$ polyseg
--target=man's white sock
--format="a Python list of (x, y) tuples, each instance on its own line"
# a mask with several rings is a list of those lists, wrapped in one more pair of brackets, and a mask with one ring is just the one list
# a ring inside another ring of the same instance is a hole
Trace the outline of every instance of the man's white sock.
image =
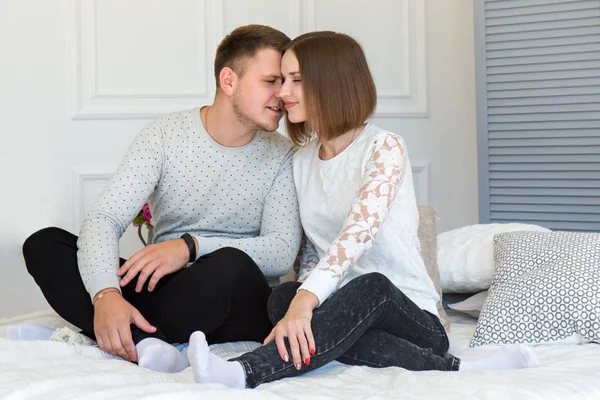
[(51, 337), (55, 330), (42, 325), (37, 324), (33, 324), (23, 323), (23, 324), (8, 326), (6, 327), (5, 334), (7, 338), (18, 340), (47, 340)]
[(138, 354), (138, 365), (158, 372), (165, 372), (172, 373), (179, 372), (188, 367), (189, 363), (186, 356), (182, 353), (174, 346), (159, 339), (150, 337), (142, 340), (136, 346)]

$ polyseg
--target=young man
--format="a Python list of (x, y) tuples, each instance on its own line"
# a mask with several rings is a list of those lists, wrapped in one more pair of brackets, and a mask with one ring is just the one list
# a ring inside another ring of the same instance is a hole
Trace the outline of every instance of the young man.
[[(82, 226), (79, 238), (59, 228), (45, 228), (26, 239), (23, 251), (28, 270), (55, 311), (97, 341), (101, 349), (155, 370), (174, 372), (187, 366), (187, 360), (167, 343), (185, 342), (194, 330), (203, 330), (211, 343), (241, 340), (263, 341), (272, 328), (266, 312), (266, 305), (270, 290), (266, 277), (275, 280), (289, 271), (297, 252), (302, 237), (292, 173), (292, 143), (275, 131), (282, 116), (282, 103), (276, 96), (281, 84), (280, 62), (283, 49), (290, 39), (281, 32), (266, 26), (250, 25), (236, 29), (221, 42), (215, 58), (216, 95), (212, 106), (169, 114), (152, 122), (136, 137), (115, 174), (102, 193)], [(118, 239), (147, 200), (150, 205), (155, 226), (153, 242), (126, 261), (118, 257)]]

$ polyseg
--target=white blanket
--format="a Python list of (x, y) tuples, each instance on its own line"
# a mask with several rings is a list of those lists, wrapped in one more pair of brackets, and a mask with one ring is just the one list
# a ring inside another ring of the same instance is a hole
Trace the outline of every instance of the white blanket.
[[(379, 399), (397, 398), (408, 399), (545, 399), (600, 399), (600, 344), (537, 346), (535, 350), (541, 362), (541, 367), (527, 370), (470, 372), (412, 372), (398, 368), (375, 369), (367, 367), (350, 367), (334, 362), (321, 369), (302, 376), (265, 384), (253, 390), (233, 390), (217, 384), (195, 384), (190, 369), (176, 374), (156, 373), (121, 360), (111, 359), (95, 347), (47, 341), (16, 341), (0, 337), (0, 397), (8, 399), (71, 399), (75, 398), (98, 399), (198, 399), (202, 398), (235, 399), (243, 398), (270, 399)], [(467, 346), (475, 328), (475, 319), (454, 314), (451, 318), (452, 326), (450, 333), (451, 353), (464, 359), (480, 357), (498, 349), (494, 346), (471, 349)], [(56, 329), (67, 324), (50, 311), (36, 313), (0, 321), (0, 336), (2, 336), (6, 325), (24, 322), (39, 323)]]

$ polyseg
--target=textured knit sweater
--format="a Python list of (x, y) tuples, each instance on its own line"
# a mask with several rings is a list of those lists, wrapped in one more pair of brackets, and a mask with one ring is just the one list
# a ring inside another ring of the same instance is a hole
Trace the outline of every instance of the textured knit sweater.
[(294, 155), (294, 174), (300, 208), (301, 219), (308, 241), (301, 260), (300, 279), (304, 281), (301, 288), (311, 292), (317, 296), (321, 304), (340, 287), (356, 277), (366, 273), (379, 272), (385, 275), (407, 296), (422, 309), (438, 316), (436, 304), (439, 298), (434, 285), (427, 273), (420, 251), (420, 243), (417, 235), (419, 220), (410, 163), (404, 142), (400, 137), (368, 123), (362, 133), (343, 151), (333, 158), (325, 161), (319, 158), (320, 143), (316, 139)]
[(199, 108), (166, 115), (149, 124), (137, 135), (117, 170), (99, 197), (83, 223), (78, 242), (78, 265), (85, 287), (92, 297), (105, 287), (119, 287), (119, 279), (116, 273), (119, 266), (119, 239), (145, 202), (149, 203), (155, 228), (152, 242), (157, 243), (180, 237), (184, 233), (191, 233), (198, 241), (197, 258), (223, 247), (235, 247), (247, 253), (257, 264), (271, 283), (278, 277), (287, 274), (298, 251), (301, 235), (297, 201), (292, 172), (293, 147), (288, 139), (276, 132), (259, 132), (250, 143), (241, 147), (225, 147), (213, 140), (202, 125)]

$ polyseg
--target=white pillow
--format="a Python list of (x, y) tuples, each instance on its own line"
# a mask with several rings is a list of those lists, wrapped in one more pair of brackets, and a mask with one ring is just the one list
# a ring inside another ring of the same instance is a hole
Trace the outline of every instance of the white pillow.
[(446, 232), (438, 235), (438, 265), (440, 273), (440, 283), (443, 293), (476, 293), (489, 289), (495, 270), (493, 240), (494, 234), (516, 231), (527, 231), (550, 232), (549, 229), (536, 225), (516, 223), (509, 223), (503, 224), (496, 223), (492, 224), (479, 224), (467, 226)]
[[(223, 359), (228, 360), (232, 358), (238, 357), (257, 348), (262, 346), (262, 343), (251, 341), (240, 341), (236, 342), (229, 342), (223, 343), (213, 344), (209, 346), (210, 352)], [(189, 347), (189, 343), (187, 342), (182, 344), (176, 345), (177, 349), (183, 352), (187, 352)]]
[(238, 357), (257, 348), (262, 346), (262, 343), (251, 341), (241, 341), (237, 342), (231, 342), (215, 344), (209, 346), (211, 352), (216, 355), (223, 359), (228, 360), (232, 358)]
[(476, 294), (460, 302), (448, 305), (449, 308), (469, 315), (475, 318), (479, 318), (480, 312), (483, 306), (488, 295), (488, 291), (487, 290)]

